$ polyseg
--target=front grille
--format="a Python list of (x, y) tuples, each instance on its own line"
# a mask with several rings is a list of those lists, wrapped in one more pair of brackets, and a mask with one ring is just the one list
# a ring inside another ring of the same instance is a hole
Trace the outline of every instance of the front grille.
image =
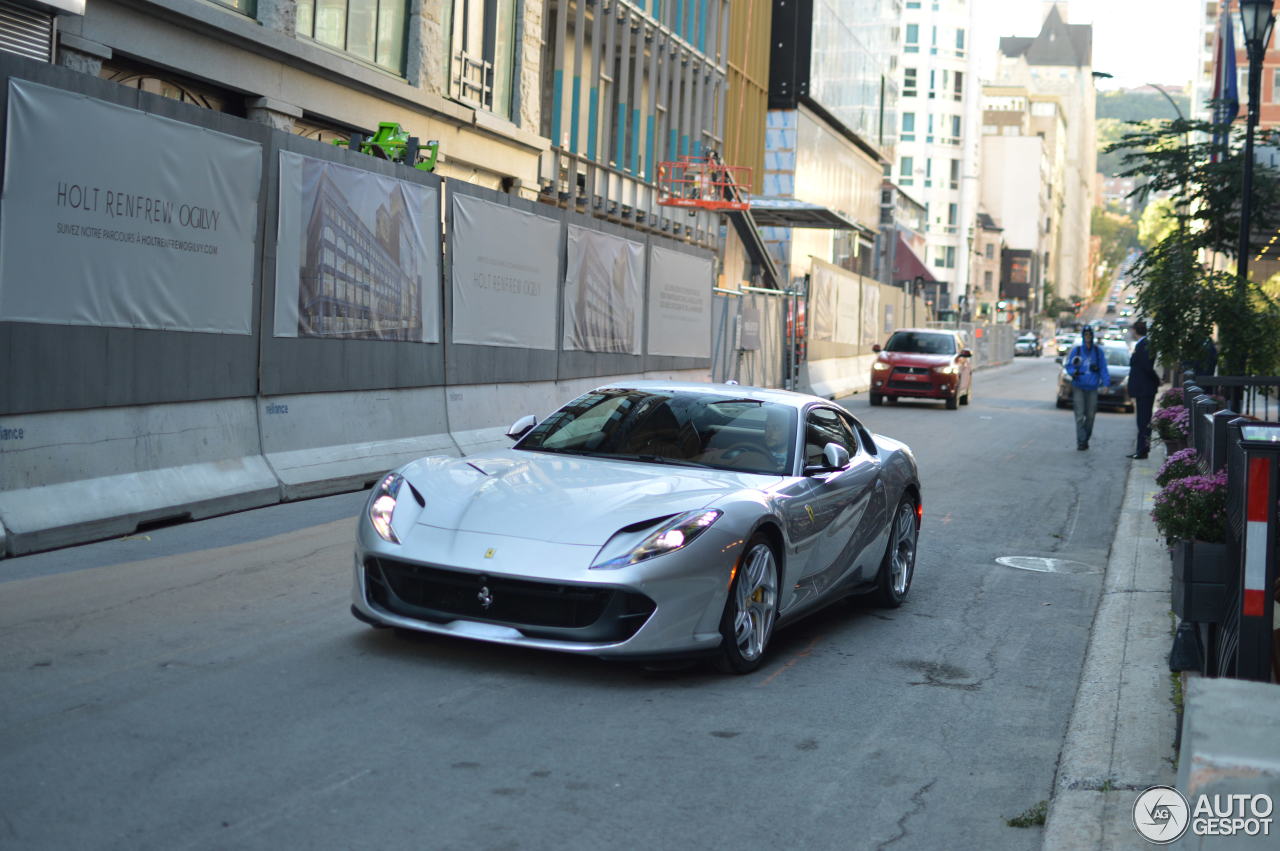
[(640, 594), (614, 588), (495, 577), (376, 557), (366, 560), (366, 590), (371, 601), (394, 614), (437, 622), (446, 622), (460, 618), (512, 626), (531, 636), (588, 641), (621, 641), (632, 636), (656, 608), (652, 600)]
[(916, 367), (900, 366), (896, 368), (896, 372), (908, 374), (928, 374), (931, 370), (927, 367)]
[(932, 391), (934, 387), (933, 383), (925, 382), (890, 380), (887, 385), (892, 389), (927, 391)]

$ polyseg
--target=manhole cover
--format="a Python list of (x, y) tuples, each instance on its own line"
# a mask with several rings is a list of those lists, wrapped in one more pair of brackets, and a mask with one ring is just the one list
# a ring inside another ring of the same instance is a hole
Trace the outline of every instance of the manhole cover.
[(1021, 570), (1044, 573), (1075, 574), (1089, 574), (1102, 572), (1097, 568), (1081, 562), (1054, 558), (1011, 556), (997, 557), (996, 562), (1001, 565)]

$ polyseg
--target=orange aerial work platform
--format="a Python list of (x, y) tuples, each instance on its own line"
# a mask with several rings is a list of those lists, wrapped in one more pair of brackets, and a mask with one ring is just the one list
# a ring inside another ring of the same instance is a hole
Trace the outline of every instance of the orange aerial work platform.
[(750, 203), (747, 188), (752, 180), (750, 167), (726, 165), (714, 151), (702, 156), (682, 156), (679, 160), (661, 162), (657, 173), (658, 199), (659, 205), (720, 211), (740, 211), (749, 209)]

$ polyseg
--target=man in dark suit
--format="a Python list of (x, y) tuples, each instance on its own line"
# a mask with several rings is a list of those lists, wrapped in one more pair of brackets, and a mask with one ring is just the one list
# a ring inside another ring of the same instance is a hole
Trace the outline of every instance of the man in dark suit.
[(1155, 370), (1147, 338), (1147, 327), (1145, 321), (1139, 319), (1131, 326), (1131, 331), (1137, 341), (1131, 355), (1128, 381), (1129, 393), (1135, 404), (1137, 427), (1137, 445), (1135, 453), (1126, 456), (1133, 459), (1146, 459), (1149, 453), (1149, 432), (1154, 400), (1161, 381)]

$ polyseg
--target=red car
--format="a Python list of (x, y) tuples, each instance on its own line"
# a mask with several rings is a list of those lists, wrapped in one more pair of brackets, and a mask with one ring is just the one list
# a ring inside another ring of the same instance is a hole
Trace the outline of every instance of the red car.
[(901, 329), (894, 332), (882, 350), (878, 344), (871, 347), (878, 355), (871, 369), (870, 405), (880, 405), (884, 399), (913, 398), (944, 400), (947, 408), (953, 410), (960, 404), (968, 404), (972, 391), (971, 351), (965, 347), (962, 335), (954, 331), (929, 329)]

